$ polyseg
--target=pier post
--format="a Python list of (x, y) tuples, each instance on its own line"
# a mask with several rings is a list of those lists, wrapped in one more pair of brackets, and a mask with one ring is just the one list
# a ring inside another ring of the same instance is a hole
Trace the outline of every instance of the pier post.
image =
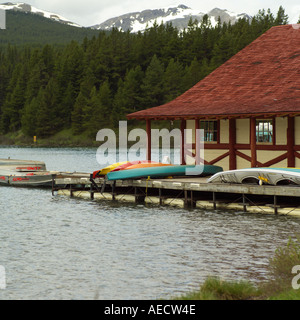
[(214, 191), (213, 193), (213, 205), (215, 211), (216, 209), (216, 195)]
[(162, 197), (162, 188), (159, 188), (159, 202), (161, 206), (163, 204)]
[(278, 196), (274, 195), (274, 214), (277, 215), (278, 214), (277, 201), (277, 197)]
[(184, 200), (185, 198), (184, 203), (185, 201), (185, 206), (189, 205), (188, 204), (188, 194), (187, 190), (184, 190)]
[(114, 181), (112, 185), (112, 199), (115, 200), (115, 193), (116, 185), (116, 181)]
[(246, 203), (245, 194), (242, 195), (243, 205), (243, 211), (246, 212), (247, 212), (246, 205)]

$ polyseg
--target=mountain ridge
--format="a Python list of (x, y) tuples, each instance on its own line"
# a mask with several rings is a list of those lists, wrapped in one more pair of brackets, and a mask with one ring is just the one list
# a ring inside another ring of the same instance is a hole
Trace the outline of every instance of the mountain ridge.
[(210, 19), (212, 26), (214, 26), (218, 23), (218, 19), (220, 16), (221, 23), (226, 22), (235, 23), (240, 18), (251, 19), (251, 16), (245, 13), (241, 13), (239, 14), (231, 12), (226, 9), (215, 8), (206, 13), (201, 12), (190, 8), (182, 4), (181, 4), (176, 7), (163, 8), (159, 9), (149, 9), (138, 12), (133, 12), (121, 15), (107, 20), (97, 25), (91, 26), (91, 28), (99, 30), (109, 30), (113, 28), (118, 28), (119, 30), (135, 32), (141, 31), (142, 33), (147, 27), (152, 27), (155, 22), (159, 24), (169, 22), (180, 30), (186, 29), (190, 20), (197, 20), (199, 25), (206, 14)]
[[(139, 12), (131, 12), (115, 17), (110, 18), (101, 23), (84, 28), (89, 28), (99, 30), (110, 30), (114, 27), (124, 31), (128, 31), (135, 33), (139, 31), (143, 32), (147, 28), (152, 27), (155, 22), (159, 24), (168, 22), (180, 30), (187, 28), (190, 19), (195, 20), (200, 24), (205, 14), (207, 14), (210, 19), (212, 26), (216, 25), (220, 16), (221, 23), (227, 22), (235, 23), (240, 18), (252, 19), (250, 18), (252, 17), (245, 13), (236, 14), (226, 9), (215, 8), (206, 13), (195, 10), (183, 4), (179, 4), (177, 7), (173, 7), (153, 9), (146, 9)], [(18, 2), (14, 3), (10, 2), (0, 3), (0, 9), (5, 10), (10, 10), (36, 14), (57, 22), (71, 26), (82, 28), (82, 26), (58, 14), (39, 9), (24, 2)]]
[(0, 9), (5, 10), (10, 10), (36, 14), (42, 16), (51, 20), (65, 24), (70, 26), (81, 27), (83, 27), (76, 23), (71, 21), (64, 17), (58, 14), (43, 10), (35, 7), (23, 2), (11, 3), (13, 2), (8, 2), (4, 3), (0, 3)]

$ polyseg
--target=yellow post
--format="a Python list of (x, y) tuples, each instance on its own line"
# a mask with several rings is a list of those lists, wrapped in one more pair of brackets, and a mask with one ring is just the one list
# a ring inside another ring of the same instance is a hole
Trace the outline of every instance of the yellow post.
[(37, 141), (37, 137), (35, 136), (34, 135), (33, 140), (33, 141), (35, 145)]

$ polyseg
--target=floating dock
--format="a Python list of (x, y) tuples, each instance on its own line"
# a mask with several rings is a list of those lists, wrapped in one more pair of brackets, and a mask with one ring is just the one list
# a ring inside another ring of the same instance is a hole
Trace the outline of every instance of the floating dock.
[(125, 180), (108, 181), (103, 178), (99, 178), (93, 179), (91, 174), (85, 173), (75, 173), (69, 174), (65, 173), (61, 174), (53, 175), (52, 194), (57, 193), (57, 194), (94, 200), (111, 200), (159, 205), (165, 205), (190, 208), (221, 209), (249, 212), (255, 212), (273, 214), (300, 216), (300, 186), (290, 185), (278, 186), (247, 184), (207, 183), (208, 177), (179, 177), (167, 179), (147, 179)]

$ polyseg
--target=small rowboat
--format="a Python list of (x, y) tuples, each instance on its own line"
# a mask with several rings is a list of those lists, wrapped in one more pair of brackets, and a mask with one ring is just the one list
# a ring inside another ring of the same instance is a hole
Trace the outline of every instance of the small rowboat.
[(27, 187), (38, 187), (51, 186), (52, 184), (52, 177), (53, 177), (52, 173), (48, 171), (38, 172), (17, 172), (13, 170), (1, 170), (0, 173), (0, 185), (22, 186), (22, 187), (26, 186)]

